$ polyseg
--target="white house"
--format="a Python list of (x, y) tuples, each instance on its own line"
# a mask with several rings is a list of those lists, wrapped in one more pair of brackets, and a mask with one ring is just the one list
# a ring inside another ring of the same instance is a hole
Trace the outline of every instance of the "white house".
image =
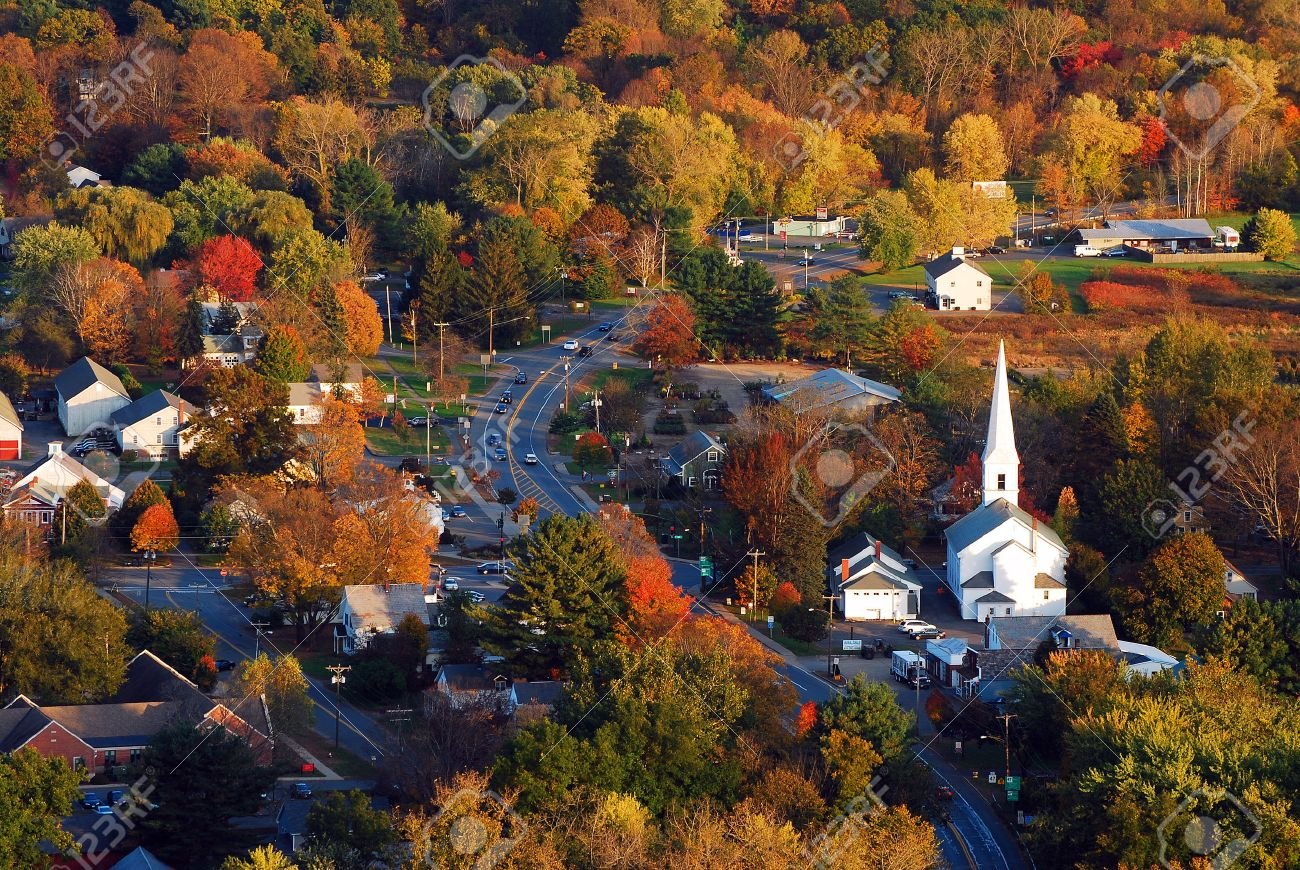
[(112, 413), (111, 417), (120, 449), (137, 451), (152, 458), (158, 458), (178, 454), (180, 446), (179, 432), (193, 420), (199, 409), (175, 395), (163, 390), (157, 390)]
[(447, 696), (456, 708), (476, 703), (483, 703), (497, 707), (500, 713), (511, 714), (520, 703), (513, 681), (506, 675), (489, 670), (483, 664), (448, 664), (442, 665), (435, 680), (435, 690)]
[(414, 614), (427, 628), (430, 622), (423, 583), (388, 584), (379, 585), (345, 585), (339, 607), (334, 618), (336, 652), (351, 654), (365, 647), (375, 635), (393, 633), (407, 614)]
[(66, 174), (71, 188), (91, 187), (100, 186), (102, 178), (101, 174), (81, 165), (69, 164), (66, 168)]
[(88, 357), (83, 357), (66, 368), (53, 380), (57, 396), (57, 415), (68, 436), (78, 436), (98, 427), (108, 428), (112, 414), (130, 404), (131, 397), (117, 376)]
[(898, 401), (902, 393), (896, 388), (835, 368), (828, 368), (807, 377), (790, 382), (766, 385), (762, 389), (763, 396), (768, 401), (792, 405), (797, 411), (815, 408), (832, 407), (835, 412), (849, 415), (870, 414), (879, 406)]
[(1065, 564), (1069, 553), (1057, 533), (1018, 506), (1018, 473), (1020, 461), (1015, 445), (1004, 349), (1000, 344), (996, 367), (988, 432), (983, 457), (982, 504), (946, 529), (948, 562), (945, 582), (960, 607), (962, 618), (983, 621), (990, 617), (1063, 614), (1066, 606)]
[(213, 328), (222, 314), (222, 306), (217, 302), (207, 301), (201, 303), (204, 311), (203, 348), (200, 355), (205, 360), (227, 368), (253, 362), (257, 357), (264, 334), (263, 329), (252, 321), (252, 317), (258, 310), (256, 304), (251, 302), (240, 302), (232, 303), (236, 317), (236, 323), (223, 325), (223, 332), (214, 332)]
[(897, 621), (919, 617), (921, 584), (917, 581), (911, 568), (898, 553), (867, 533), (849, 539), (829, 554), (828, 579), (832, 595), (837, 595), (839, 608), (845, 620), (890, 620)]
[(24, 428), (21, 419), (7, 396), (0, 392), (0, 460), (13, 460), (20, 459), (22, 454), (22, 440)]
[(1239, 599), (1247, 598), (1253, 600), (1258, 600), (1258, 588), (1248, 580), (1242, 572), (1225, 559), (1225, 595), (1224, 606), (1219, 612), (1220, 617)]
[(296, 425), (315, 425), (321, 421), (321, 404), (332, 395), (341, 394), (351, 401), (359, 402), (362, 397), (362, 370), (360, 365), (348, 365), (343, 381), (332, 381), (333, 374), (328, 366), (318, 365), (313, 367), (311, 380), (304, 382), (292, 382), (288, 384), (289, 394), (288, 408)]
[(955, 246), (951, 251), (925, 264), (924, 269), (928, 294), (940, 310), (990, 310), (992, 302), (992, 279), (986, 272), (966, 259), (964, 248)]
[(110, 512), (119, 509), (125, 500), (125, 492), (63, 451), (61, 442), (49, 442), (47, 455), (30, 468), (12, 486), (3, 505), (3, 510), (9, 517), (46, 528), (51, 523), (59, 503), (76, 484), (83, 481), (89, 482), (96, 490)]

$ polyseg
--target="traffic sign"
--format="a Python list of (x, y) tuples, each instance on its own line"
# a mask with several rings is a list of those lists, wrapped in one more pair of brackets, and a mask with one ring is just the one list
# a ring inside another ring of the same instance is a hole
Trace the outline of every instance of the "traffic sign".
[(779, 236), (782, 241), (787, 241), (787, 231), (781, 229)]
[(1008, 775), (1004, 781), (1006, 792), (1007, 800), (1011, 802), (1018, 801), (1021, 785), (1021, 777)]
[(773, 627), (775, 619), (773, 615), (768, 615), (766, 619), (769, 629)]
[(712, 579), (713, 575), (713, 565), (712, 558), (708, 556), (699, 556), (699, 569), (702, 579)]

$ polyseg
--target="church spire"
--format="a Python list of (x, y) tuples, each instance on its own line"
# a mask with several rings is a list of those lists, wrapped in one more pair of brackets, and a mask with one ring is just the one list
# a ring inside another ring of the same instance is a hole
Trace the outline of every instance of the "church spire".
[(1011, 411), (1004, 346), (1000, 340), (995, 372), (991, 408), (985, 448), (982, 456), (983, 474), (983, 502), (987, 504), (1003, 498), (1016, 505), (1018, 497), (1018, 479), (1019, 457), (1016, 449)]

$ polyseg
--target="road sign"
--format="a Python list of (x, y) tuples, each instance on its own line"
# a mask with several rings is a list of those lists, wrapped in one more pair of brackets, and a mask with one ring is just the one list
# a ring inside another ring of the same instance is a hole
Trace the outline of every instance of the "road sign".
[(846, 652), (853, 651), (860, 651), (862, 648), (862, 640), (858, 639), (852, 640), (846, 639), (842, 641), (842, 650)]
[(783, 230), (779, 234), (780, 239), (783, 241), (787, 241), (787, 231)]
[(1018, 801), (1021, 784), (1021, 777), (1009, 775), (1005, 777), (1005, 784), (1007, 800), (1011, 802)]
[(773, 627), (775, 619), (773, 615), (768, 615), (766, 619), (769, 630)]
[(708, 556), (701, 556), (699, 559), (699, 568), (702, 579), (712, 579), (713, 575), (713, 565), (712, 558)]
[(828, 219), (828, 208), (824, 207), (817, 207), (815, 210), (815, 218), (819, 221), (824, 221)]

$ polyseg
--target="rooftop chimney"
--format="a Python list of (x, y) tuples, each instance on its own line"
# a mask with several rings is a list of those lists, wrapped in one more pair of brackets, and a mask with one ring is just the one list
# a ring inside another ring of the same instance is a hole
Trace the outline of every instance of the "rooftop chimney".
[(842, 581), (846, 582), (849, 578), (849, 559), (845, 558), (841, 560), (841, 571)]
[(61, 455), (63, 451), (61, 442), (56, 441), (54, 442), (49, 442), (47, 455), (52, 456)]
[(882, 546), (880, 540), (877, 539), (874, 544), (874, 552), (876, 560), (881, 558), (881, 548)]

